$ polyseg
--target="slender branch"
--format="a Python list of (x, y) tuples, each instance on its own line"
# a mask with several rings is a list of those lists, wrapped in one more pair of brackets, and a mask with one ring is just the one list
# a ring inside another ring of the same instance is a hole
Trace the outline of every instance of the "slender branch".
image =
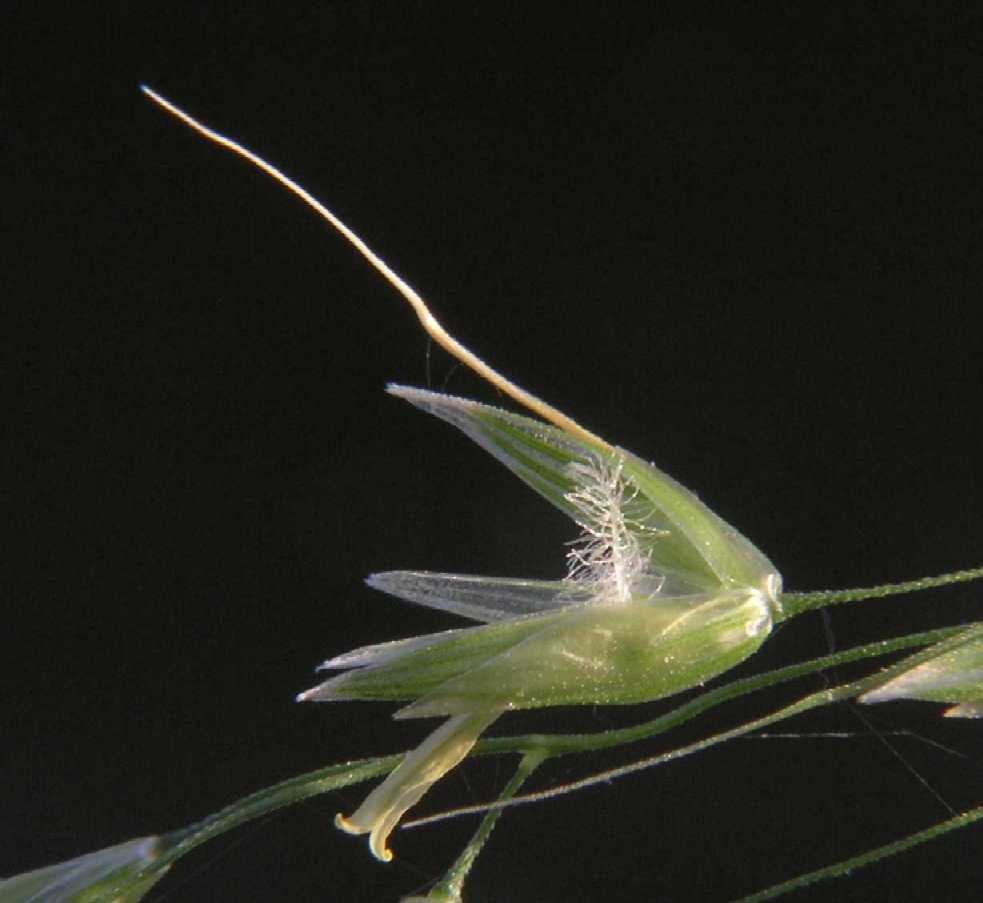
[[(925, 645), (938, 643), (965, 630), (964, 626), (935, 630), (865, 645), (728, 684), (710, 691), (658, 718), (628, 728), (592, 734), (551, 735), (538, 734), (486, 739), (478, 743), (470, 755), (485, 755), (519, 753), (547, 758), (565, 754), (605, 749), (647, 739), (694, 718), (706, 710), (743, 695), (838, 665)], [(338, 764), (307, 773), (253, 793), (192, 825), (163, 836), (159, 865), (167, 865), (211, 838), (296, 802), (386, 774), (401, 761), (405, 753)], [(409, 822), (405, 827), (422, 823)]]
[(391, 771), (403, 760), (405, 753), (383, 757), (354, 761), (331, 766), (301, 775), (253, 793), (206, 817), (193, 825), (163, 835), (160, 855), (155, 864), (156, 867), (166, 866), (210, 839), (255, 819), (302, 800), (373, 778)]
[[(679, 758), (811, 708), (857, 694), (892, 677), (892, 671), (915, 666), (921, 658), (943, 653), (947, 639), (961, 640), (965, 625), (882, 641), (733, 683), (706, 693), (662, 717), (625, 730), (579, 735), (531, 735), (485, 740), (471, 754), (483, 755), (522, 752), (524, 757), (515, 776), (497, 802), (441, 814), (404, 825), (410, 827), (476, 811), (486, 816), (471, 842), (445, 879), (449, 893), (458, 875), (461, 882), (490, 833), (502, 809), (508, 805), (541, 800)], [(835, 665), (928, 644), (937, 645), (857, 683), (811, 695), (787, 708), (698, 743), (537, 794), (512, 797), (531, 772), (548, 758), (570, 752), (583, 752), (628, 743), (659, 733), (729, 699)], [(386, 774), (398, 765), (406, 753), (342, 763), (304, 774), (253, 793), (192, 825), (154, 839), (153, 856), (128, 861), (111, 877), (115, 894), (124, 887), (128, 892), (141, 893), (165, 874), (174, 862), (201, 844), (225, 832), (301, 800)]]
[(944, 654), (950, 647), (961, 643), (963, 628), (952, 629), (948, 638), (877, 673), (856, 681), (810, 694), (796, 702), (763, 716), (689, 745), (601, 772), (580, 780), (561, 785), (539, 792), (518, 796), (506, 802), (496, 801), (453, 809), (406, 823), (403, 828), (419, 827), (455, 817), (547, 800), (685, 757), (818, 707), (831, 704), (858, 696), (905, 671), (918, 666), (922, 661)]
[(842, 603), (909, 593), (959, 583), (983, 579), (983, 566), (899, 583), (892, 583), (863, 588), (783, 593), (781, 598), (782, 606), (788, 618), (804, 612)]
[[(403, 899), (404, 903), (461, 903), (461, 894), (465, 880), (502, 813), (503, 809), (493, 809), (486, 814), (471, 840), (445, 875), (426, 897), (411, 897)], [(515, 773), (498, 798), (501, 801), (511, 800), (525, 782), (546, 757), (539, 752), (529, 752), (522, 757)]]
[(486, 738), (477, 744), (471, 755), (503, 754), (518, 751), (542, 750), (551, 756), (607, 749), (647, 739), (687, 722), (707, 710), (752, 692), (845, 664), (940, 642), (962, 633), (968, 625), (951, 626), (868, 644), (733, 682), (701, 694), (692, 700), (655, 719), (625, 728), (595, 733), (579, 734), (534, 734), (505, 738)]
[(758, 903), (781, 896), (790, 891), (802, 888), (828, 878), (844, 876), (854, 870), (886, 858), (943, 835), (953, 830), (965, 827), (983, 819), (983, 806), (967, 811), (922, 831), (840, 862), (805, 874), (741, 898), (735, 903)]

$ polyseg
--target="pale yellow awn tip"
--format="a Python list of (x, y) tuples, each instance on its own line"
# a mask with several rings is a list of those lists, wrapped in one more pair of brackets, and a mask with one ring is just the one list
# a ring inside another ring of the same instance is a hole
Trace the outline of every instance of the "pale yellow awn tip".
[(499, 373), (448, 334), (432, 314), (421, 296), (397, 274), (350, 228), (307, 191), (274, 166), (234, 140), (214, 131), (145, 85), (141, 85), (141, 90), (158, 105), (202, 136), (244, 158), (278, 182), (313, 209), (346, 239), (385, 280), (397, 290), (413, 309), (427, 334), (450, 354), (508, 396), (543, 419), (579, 439), (606, 451), (611, 451), (611, 445), (547, 403), (523, 389)]

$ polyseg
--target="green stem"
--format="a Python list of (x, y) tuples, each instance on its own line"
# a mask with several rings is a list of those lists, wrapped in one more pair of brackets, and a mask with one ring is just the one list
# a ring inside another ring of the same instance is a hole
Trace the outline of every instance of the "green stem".
[(155, 863), (156, 867), (166, 866), (206, 841), (255, 819), (302, 800), (388, 773), (399, 764), (405, 754), (396, 754), (391, 756), (360, 760), (334, 765), (301, 775), (256, 792), (237, 801), (190, 826), (163, 835), (160, 856)]
[(534, 734), (505, 738), (487, 738), (476, 745), (471, 755), (501, 754), (519, 751), (542, 750), (551, 756), (605, 749), (648, 739), (694, 718), (709, 709), (752, 692), (837, 666), (906, 649), (940, 642), (963, 632), (970, 625), (958, 625), (872, 643), (727, 684), (714, 690), (704, 692), (689, 702), (655, 719), (625, 728), (590, 734)]
[[(434, 887), (426, 897), (416, 897), (404, 898), (403, 903), (461, 903), (464, 882), (478, 856), (503, 812), (500, 807), (486, 813), (479, 827), (466, 847), (438, 884)], [(522, 757), (515, 773), (498, 798), (502, 802), (512, 799), (531, 774), (547, 757), (540, 752), (529, 752)]]
[(808, 592), (791, 592), (782, 594), (781, 601), (786, 618), (793, 617), (804, 612), (842, 603), (909, 593), (983, 578), (983, 566), (899, 583), (884, 584), (871, 587), (840, 590), (827, 590)]
[[(873, 643), (728, 684), (708, 692), (660, 717), (628, 728), (594, 734), (551, 735), (537, 734), (482, 740), (473, 750), (472, 755), (502, 754), (519, 752), (543, 757), (605, 749), (647, 739), (694, 718), (706, 710), (748, 693), (842, 664), (906, 649), (940, 642), (965, 630), (964, 626), (944, 628)], [(211, 838), (298, 801), (388, 773), (400, 762), (405, 754), (394, 755), (339, 764), (298, 776), (254, 793), (188, 827), (164, 835), (156, 867), (165, 867)]]
[(406, 823), (401, 827), (406, 828), (422, 826), (455, 817), (485, 812), (490, 810), (538, 802), (572, 792), (691, 755), (818, 707), (856, 697), (929, 659), (943, 654), (963, 642), (962, 628), (950, 629), (948, 638), (879, 672), (857, 681), (813, 693), (776, 711), (695, 743), (592, 775), (586, 778), (536, 793), (517, 796), (506, 802), (498, 801), (453, 809)]
[[(486, 817), (471, 843), (444, 880), (448, 894), (458, 887), (494, 826), (500, 810), (508, 805), (538, 800), (690, 754), (813, 707), (856, 695), (890, 678), (894, 670), (914, 667), (920, 655), (935, 656), (945, 649), (944, 643), (954, 636), (958, 642), (967, 625), (962, 625), (881, 641), (732, 683), (705, 693), (661, 717), (629, 728), (594, 734), (558, 735), (537, 734), (484, 740), (476, 746), (471, 755), (524, 753), (518, 772), (497, 803), (455, 811), (454, 815), (481, 811)], [(533, 768), (554, 755), (608, 748), (646, 739), (693, 718), (712, 707), (754, 691), (838, 665), (928, 644), (939, 644), (861, 682), (811, 695), (780, 711), (704, 741), (561, 788), (523, 797), (514, 795)], [(126, 899), (139, 899), (138, 889), (158, 880), (176, 860), (211, 838), (301, 800), (386, 774), (403, 760), (405, 753), (343, 763), (304, 774), (251, 794), (190, 826), (161, 836), (152, 861), (132, 863), (123, 867), (114, 885), (136, 894)], [(404, 828), (446, 818), (447, 813), (405, 824)]]
[(799, 876), (742, 898), (735, 903), (756, 903), (778, 897), (790, 891), (802, 888), (828, 878), (843, 876), (856, 869), (899, 853), (949, 832), (969, 825), (983, 818), (983, 806), (970, 810), (922, 831), (840, 862)]

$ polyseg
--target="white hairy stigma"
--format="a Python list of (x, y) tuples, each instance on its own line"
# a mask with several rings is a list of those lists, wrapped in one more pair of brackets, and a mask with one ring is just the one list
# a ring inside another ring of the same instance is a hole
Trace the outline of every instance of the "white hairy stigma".
[(635, 531), (639, 528), (625, 514), (625, 505), (637, 493), (627, 483), (623, 475), (623, 465), (620, 460), (612, 461), (593, 455), (584, 461), (571, 463), (567, 468), (567, 474), (574, 480), (575, 488), (564, 496), (577, 512), (576, 519), (583, 532), (567, 554), (569, 580), (589, 587), (599, 601), (629, 601), (637, 579), (645, 570), (647, 559), (640, 546)]

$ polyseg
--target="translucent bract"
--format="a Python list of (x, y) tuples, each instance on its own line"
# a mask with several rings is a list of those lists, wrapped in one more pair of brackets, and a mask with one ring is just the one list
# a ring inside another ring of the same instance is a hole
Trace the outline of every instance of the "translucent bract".
[(859, 698), (861, 702), (874, 703), (908, 699), (955, 704), (944, 712), (945, 717), (983, 718), (983, 625), (976, 625), (968, 630), (959, 644), (919, 664)]

